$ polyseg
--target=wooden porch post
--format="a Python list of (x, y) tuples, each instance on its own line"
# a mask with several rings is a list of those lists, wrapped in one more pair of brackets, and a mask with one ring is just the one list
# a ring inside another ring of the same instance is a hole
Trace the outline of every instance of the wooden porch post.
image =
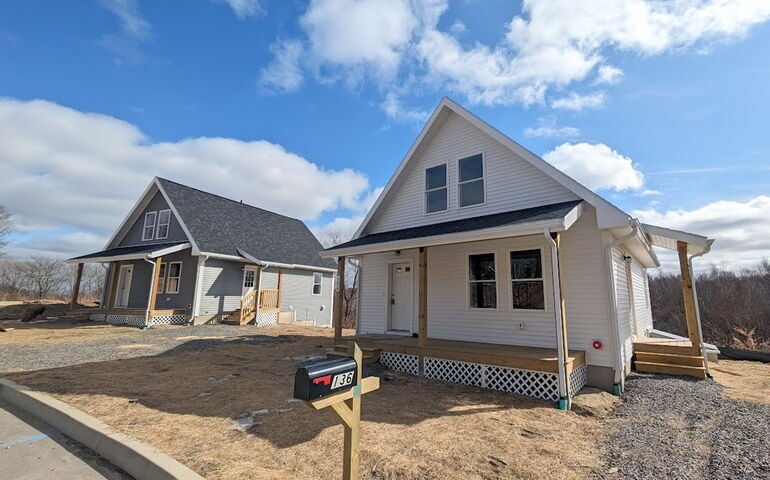
[[(557, 255), (557, 267), (558, 281), (560, 308), (563, 344), (565, 355), (565, 371), (566, 369), (566, 365), (569, 361), (568, 337), (567, 333), (566, 312), (566, 305), (564, 296), (561, 264), (562, 266), (561, 255), (561, 249), (560, 247), (561, 235), (557, 232), (555, 239)], [(567, 376), (567, 382), (569, 382), (569, 376)]]
[(153, 312), (156, 306), (156, 301), (159, 287), (160, 277), (160, 269), (163, 257), (157, 257), (155, 261), (155, 265), (153, 269), (153, 277), (151, 285), (151, 292), (148, 307), (148, 320), (153, 317)]
[(83, 263), (78, 263), (77, 266), (75, 281), (72, 292), (70, 306), (70, 310), (74, 310), (77, 306), (79, 292), (81, 281), (84, 265)]
[(427, 316), (427, 267), (427, 247), (420, 247), (419, 252), (419, 275), (418, 292), (419, 296), (418, 317), (418, 344), (422, 347), (426, 347), (428, 343)]
[(693, 280), (690, 272), (687, 254), (687, 243), (681, 241), (677, 241), (677, 248), (680, 266), (682, 287), (688, 336), (692, 344), (693, 354), (698, 356), (701, 352), (701, 339), (697, 323), (695, 299), (693, 289)]
[(114, 308), (114, 304), (116, 295), (118, 274), (120, 269), (120, 262), (111, 262), (110, 267), (111, 265), (112, 271), (110, 276), (109, 291), (107, 301), (107, 307), (110, 311)]
[(338, 279), (338, 288), (336, 295), (334, 307), (335, 307), (334, 314), (334, 338), (336, 339), (341, 338), (342, 330), (343, 304), (345, 284), (344, 278), (345, 274), (345, 267), (346, 257), (340, 256), (338, 259), (337, 271)]
[(280, 305), (282, 290), (282, 268), (278, 268), (277, 288), (277, 292), (276, 307), (278, 308), (279, 312), (278, 311), (278, 316), (280, 316)]

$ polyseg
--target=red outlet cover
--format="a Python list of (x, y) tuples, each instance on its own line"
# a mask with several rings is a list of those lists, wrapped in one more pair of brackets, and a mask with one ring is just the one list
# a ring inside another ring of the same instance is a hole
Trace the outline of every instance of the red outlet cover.
[(593, 348), (597, 349), (601, 349), (602, 347), (602, 342), (597, 340), (594, 340), (592, 346), (593, 344)]

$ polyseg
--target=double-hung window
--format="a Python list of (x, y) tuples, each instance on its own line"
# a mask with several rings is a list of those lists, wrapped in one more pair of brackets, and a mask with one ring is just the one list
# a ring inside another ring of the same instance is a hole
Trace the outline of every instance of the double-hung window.
[(160, 294), (164, 293), (164, 289), (166, 280), (166, 276), (167, 264), (162, 262), (159, 267), (158, 282), (158, 288), (157, 293)]
[(182, 262), (170, 262), (168, 268), (168, 276), (166, 288), (166, 293), (171, 294), (176, 294), (179, 292), (181, 277)]
[(426, 213), (432, 213), (444, 211), (448, 209), (447, 167), (446, 164), (425, 169), (425, 205)]
[(469, 308), (486, 309), (493, 309), (497, 308), (497, 289), (496, 278), (495, 253), (488, 253), (484, 254), (479, 254), (469, 255)]
[(314, 271), (313, 276), (312, 295), (319, 295), (321, 294), (322, 282), (322, 274)]
[(170, 220), (171, 218), (171, 210), (168, 209), (164, 210), (160, 210), (158, 213), (157, 222), (157, 226), (155, 238), (158, 239), (164, 239), (168, 238)]
[(484, 171), (483, 158), (482, 153), (458, 160), (458, 185), (459, 207), (465, 207), (485, 203), (484, 178)]
[(145, 213), (144, 225), (142, 237), (142, 241), (153, 240), (154, 236), (157, 217), (157, 212), (154, 211)]
[(512, 309), (522, 309), (543, 310), (545, 307), (544, 290), (544, 281), (542, 272), (541, 257), (541, 252), (538, 248), (532, 250), (514, 251), (510, 252), (512, 305)]

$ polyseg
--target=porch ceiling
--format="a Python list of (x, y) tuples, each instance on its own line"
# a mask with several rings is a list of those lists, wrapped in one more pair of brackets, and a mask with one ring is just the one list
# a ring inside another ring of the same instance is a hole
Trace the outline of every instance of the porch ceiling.
[(685, 232), (648, 224), (641, 224), (651, 245), (675, 251), (677, 250), (677, 242), (681, 241), (687, 244), (687, 253), (690, 255), (699, 254), (709, 249), (714, 240), (701, 235)]
[(68, 258), (67, 263), (100, 263), (116, 261), (154, 258), (190, 248), (191, 244), (187, 242), (172, 242), (170, 243), (113, 248), (69, 259)]

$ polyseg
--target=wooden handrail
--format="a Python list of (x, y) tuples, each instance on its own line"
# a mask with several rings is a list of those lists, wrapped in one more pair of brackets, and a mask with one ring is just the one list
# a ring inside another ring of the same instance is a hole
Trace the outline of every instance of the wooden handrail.
[(241, 298), (240, 305), (240, 323), (243, 324), (245, 319), (250, 318), (252, 314), (256, 311), (257, 301), (257, 297), (259, 290), (255, 289), (250, 292)]
[(279, 302), (279, 289), (260, 289), (259, 308), (262, 309), (274, 309), (279, 308), (278, 302)]

